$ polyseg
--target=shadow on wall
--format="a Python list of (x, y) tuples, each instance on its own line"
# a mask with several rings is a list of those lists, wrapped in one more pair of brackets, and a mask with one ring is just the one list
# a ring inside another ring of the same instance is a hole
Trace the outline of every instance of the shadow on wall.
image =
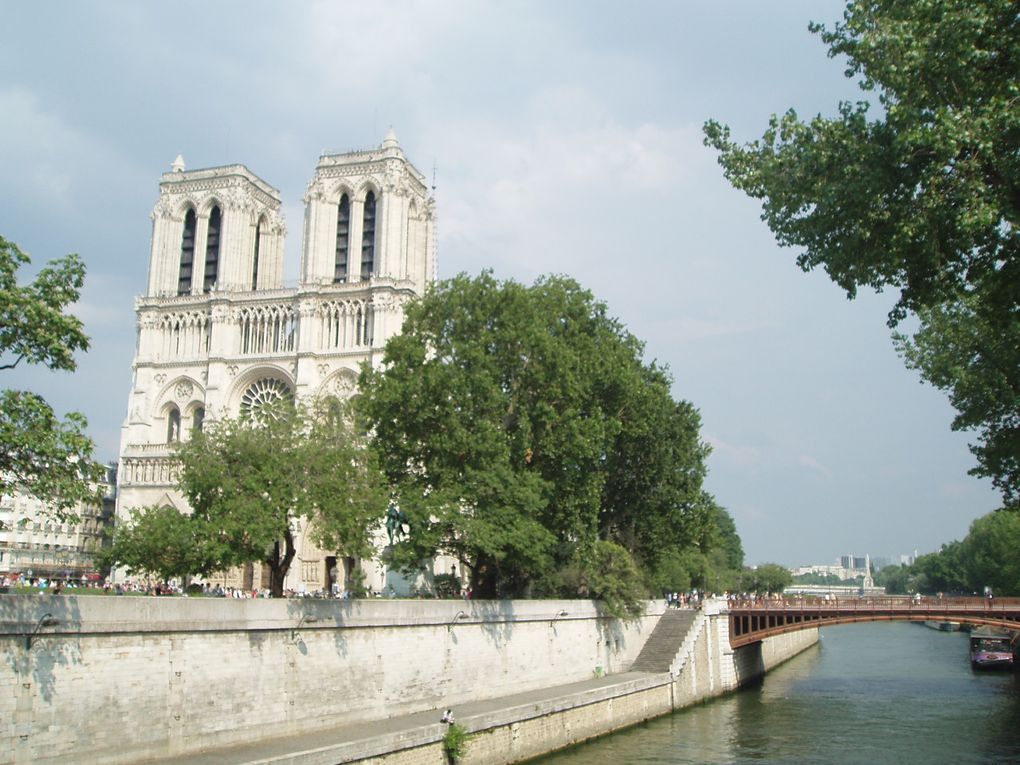
[(52, 702), (55, 689), (55, 667), (81, 663), (80, 645), (77, 634), (81, 629), (81, 618), (77, 597), (47, 594), (36, 597), (0, 597), (0, 624), (7, 636), (4, 661), (16, 675), (23, 689), (29, 691), (34, 684), (40, 697), (47, 702)]

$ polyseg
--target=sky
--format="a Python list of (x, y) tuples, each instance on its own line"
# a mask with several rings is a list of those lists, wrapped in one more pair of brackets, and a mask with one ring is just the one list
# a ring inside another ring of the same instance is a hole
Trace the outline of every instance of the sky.
[(180, 152), (190, 169), (241, 162), (281, 192), (288, 229), (285, 278), (297, 282), (305, 190), (321, 152), (378, 147), (391, 126), (410, 160), (436, 184), (439, 278), (491, 269), (498, 278), (530, 283), (544, 273), (566, 274), (584, 285), (645, 345), (646, 359), (670, 366), (676, 395), (699, 408), (704, 439), (712, 446), (706, 487), (733, 516), (749, 563), (830, 564), (841, 554), (884, 556), (930, 552), (966, 534), (971, 521), (999, 506), (989, 482), (971, 477), (967, 435), (950, 431), (953, 412), (943, 393), (924, 385), (896, 354), (885, 322), (894, 294), (847, 296), (821, 272), (804, 274), (795, 266), (796, 250), (779, 248), (760, 217), (760, 204), (728, 186), (700, 128), (711, 117), (731, 126), (736, 140), (757, 139), (774, 112), (834, 115), (839, 101), (861, 95), (807, 24), (838, 21), (844, 6), (830, 0), (683, 2), (388, 0), (380, 2), (84, 2), (16, 3), (5, 8), (0, 63), (0, 233), (33, 256), (32, 270), (71, 251), (81, 254), (89, 269), (81, 300), (75, 308), (93, 342), (73, 375), (26, 367), (5, 373), (0, 385), (39, 391), (58, 410), (85, 413), (101, 461), (116, 460), (130, 386), (135, 337), (134, 298), (144, 292), (158, 180)]

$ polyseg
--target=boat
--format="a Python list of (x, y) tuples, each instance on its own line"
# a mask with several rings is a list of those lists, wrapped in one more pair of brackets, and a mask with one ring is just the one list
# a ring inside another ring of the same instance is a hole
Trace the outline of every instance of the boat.
[(970, 637), (970, 657), (972, 667), (976, 669), (1008, 669), (1014, 666), (1017, 646), (1017, 634), (1004, 629), (998, 629), (987, 627), (982, 627), (972, 631)]
[(924, 621), (923, 624), (928, 628), (940, 631), (953, 632), (961, 631), (962, 626), (960, 622), (956, 621)]

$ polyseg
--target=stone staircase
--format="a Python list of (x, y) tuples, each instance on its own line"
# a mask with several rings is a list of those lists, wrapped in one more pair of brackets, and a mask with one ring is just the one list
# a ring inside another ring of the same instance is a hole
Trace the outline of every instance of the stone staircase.
[(667, 609), (662, 616), (631, 667), (631, 671), (654, 672), (669, 672), (700, 612), (689, 609)]

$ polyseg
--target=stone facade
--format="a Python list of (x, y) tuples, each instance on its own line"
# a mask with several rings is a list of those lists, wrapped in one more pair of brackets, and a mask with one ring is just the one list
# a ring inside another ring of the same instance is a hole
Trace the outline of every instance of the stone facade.
[[(392, 130), (378, 149), (320, 156), (307, 190), (300, 278), (295, 288), (283, 285), (284, 226), (279, 192), (241, 164), (187, 171), (180, 156), (161, 180), (159, 198), (155, 206), (147, 290), (136, 302), (137, 340), (127, 418), (122, 428), (118, 493), (118, 518), (124, 519), (131, 509), (166, 504), (188, 513), (189, 507), (177, 487), (172, 445), (211, 421), (284, 396), (346, 398), (353, 393), (361, 363), (379, 364), (384, 344), (402, 325), (404, 304), (423, 293), (436, 274), (435, 209), (423, 176), (406, 158)], [(329, 589), (360, 563), (314, 547), (306, 527), (298, 530), (300, 545), (287, 585), (295, 590)], [(396, 581), (378, 566), (365, 566), (369, 585), (379, 592)]]
[(102, 502), (82, 502), (70, 509), (71, 517), (60, 519), (54, 508), (28, 493), (20, 490), (0, 497), (0, 583), (44, 579), (50, 582), (86, 582), (100, 579), (101, 575), (96, 562), (96, 555), (102, 547), (104, 534), (112, 524), (114, 508), (115, 468), (111, 466), (107, 472), (107, 479), (101, 486), (103, 497)]

